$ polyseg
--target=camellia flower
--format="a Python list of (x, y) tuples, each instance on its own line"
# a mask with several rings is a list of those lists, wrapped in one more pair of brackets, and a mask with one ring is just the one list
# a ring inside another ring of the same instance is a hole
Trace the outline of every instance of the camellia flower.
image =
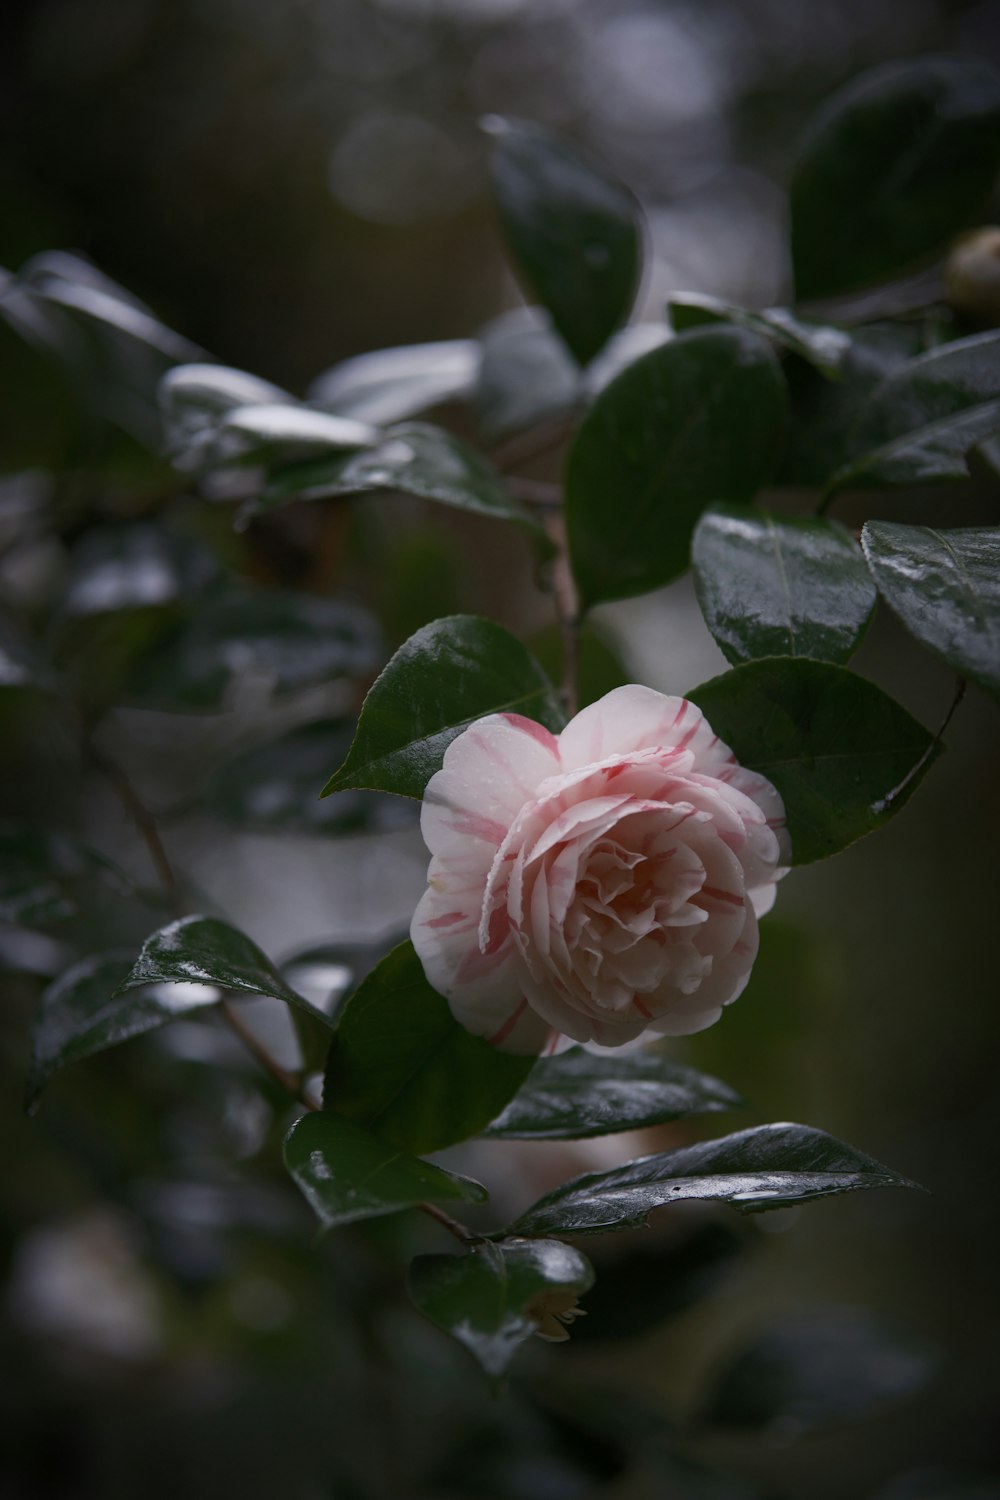
[(767, 779), (741, 767), (693, 703), (636, 685), (618, 688), (576, 715), (559, 736), (519, 714), (495, 714), (477, 721), (453, 740), (425, 791), (420, 825), (431, 855), (427, 889), (414, 915), (410, 934), (429, 981), (447, 1000), (460, 1023), (506, 1051), (529, 1053), (560, 1045), (562, 1037), (616, 1047), (645, 1033), (688, 1034), (710, 1026), (745, 987), (758, 949), (757, 918), (770, 908), (788, 851), (782, 799)]

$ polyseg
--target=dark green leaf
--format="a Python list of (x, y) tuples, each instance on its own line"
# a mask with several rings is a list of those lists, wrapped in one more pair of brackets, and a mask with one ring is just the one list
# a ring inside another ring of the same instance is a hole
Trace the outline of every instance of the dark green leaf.
[(199, 594), (217, 575), (218, 568), (210, 551), (194, 538), (152, 522), (143, 521), (121, 525), (106, 525), (86, 532), (74, 550), (70, 574), (58, 613), (64, 622), (121, 611), (162, 608)]
[(326, 1229), (363, 1219), (391, 1214), (426, 1201), (437, 1202), (453, 1200), (484, 1202), (488, 1195), (480, 1184), (401, 1152), (374, 1137), (357, 1124), (330, 1113), (304, 1115), (292, 1127), (284, 1143), (284, 1165)]
[(515, 1094), (532, 1067), (535, 1059), (501, 1052), (457, 1023), (446, 1001), (429, 984), (409, 940), (393, 950), (363, 982), (341, 1011), (329, 1054), (324, 1087), (324, 1107), (360, 1123), (391, 1144), (415, 1152), (434, 1151), (478, 1133)]
[(109, 859), (72, 836), (13, 823), (2, 823), (0, 827), (0, 922), (35, 924), (45, 924), (72, 916), (78, 912), (84, 887), (96, 880), (120, 894), (133, 894), (133, 884)]
[(241, 513), (242, 518), (298, 500), (312, 501), (336, 496), (377, 492), (400, 492), (499, 519), (514, 521), (537, 531), (535, 520), (511, 495), (501, 477), (478, 451), (444, 430), (425, 423), (409, 422), (387, 429), (377, 446), (352, 455), (288, 467), (272, 476), (259, 499), (250, 503)]
[(566, 722), (554, 689), (526, 648), (503, 628), (484, 618), (457, 614), (434, 622), (415, 633), (393, 656), (365, 698), (355, 739), (344, 765), (330, 778), (323, 795), (349, 788), (380, 790), (420, 798), (431, 775), (440, 768), (447, 745), (472, 722), (490, 713), (515, 712), (558, 731)]
[(672, 330), (664, 323), (645, 322), (625, 327), (613, 336), (600, 354), (583, 372), (583, 392), (585, 401), (593, 401), (620, 373), (646, 354), (668, 342), (674, 337)]
[(569, 454), (567, 474), (567, 525), (573, 570), (585, 605), (646, 592), (673, 579), (687, 567), (691, 534), (699, 515), (710, 503), (750, 500), (776, 464), (785, 427), (786, 391), (780, 368), (765, 340), (738, 328), (721, 326), (683, 334), (635, 361), (602, 391), (581, 426)]
[(839, 378), (843, 362), (851, 344), (851, 336), (844, 329), (802, 318), (787, 308), (746, 309), (712, 296), (695, 293), (673, 293), (669, 302), (669, 313), (674, 329), (679, 332), (708, 323), (728, 322), (769, 339), (783, 349), (798, 355), (828, 377)]
[(980, 220), (1000, 166), (1000, 79), (991, 67), (976, 58), (930, 56), (888, 63), (861, 76), (833, 95), (817, 116), (801, 148), (791, 184), (792, 250), (798, 298), (827, 297), (894, 276), (941, 249), (961, 228)]
[(640, 1159), (609, 1171), (586, 1174), (561, 1185), (530, 1207), (505, 1233), (534, 1235), (595, 1233), (644, 1226), (649, 1212), (670, 1202), (698, 1199), (726, 1202), (743, 1212), (758, 1212), (864, 1188), (916, 1186), (885, 1166), (822, 1131), (804, 1125), (783, 1123), (756, 1127), (712, 1141)]
[(995, 697), (1000, 697), (1000, 528), (974, 528), (943, 530), (876, 521), (867, 523), (862, 534), (862, 545), (878, 589), (915, 638), (938, 653), (961, 674), (969, 676)]
[(561, 1242), (549, 1240), (511, 1241), (478, 1245), (470, 1255), (419, 1255), (410, 1266), (408, 1280), (410, 1294), (417, 1308), (434, 1323), (467, 1347), (489, 1376), (502, 1376), (520, 1345), (543, 1328), (558, 1337), (561, 1324), (553, 1320), (558, 1312), (568, 1311), (593, 1282), (593, 1268), (579, 1251)]
[(374, 621), (356, 605), (299, 592), (275, 590), (242, 591), (207, 600), (184, 627), (140, 662), (130, 686), (130, 701), (146, 706), (185, 711), (219, 710), (233, 686), (246, 678), (254, 679), (257, 689), (269, 687), (272, 692), (288, 691), (345, 676), (364, 676), (378, 664), (380, 645)]
[(307, 1074), (322, 1073), (326, 1066), (331, 1044), (330, 1027), (336, 1024), (346, 1002), (364, 976), (400, 941), (401, 933), (396, 932), (371, 942), (334, 942), (303, 950), (281, 964), (282, 975), (298, 993), (314, 1004), (324, 1014), (321, 1022), (299, 1007), (291, 1012), (303, 1058), (303, 1068)]
[(846, 530), (832, 522), (806, 517), (781, 517), (749, 507), (715, 507), (702, 517), (692, 540), (692, 563), (696, 588), (704, 619), (727, 659), (733, 663), (765, 656), (802, 656), (843, 663), (852, 655), (867, 627), (875, 602), (875, 592), (858, 545)]
[(118, 987), (118, 995), (152, 984), (186, 984), (213, 985), (224, 991), (274, 997), (309, 1015), (332, 1031), (332, 1019), (291, 988), (265, 954), (243, 933), (222, 920), (192, 914), (180, 919), (148, 936), (128, 976)]
[(784, 800), (793, 864), (804, 864), (833, 854), (880, 826), (906, 802), (937, 752), (930, 733), (878, 687), (842, 667), (803, 659), (775, 658), (745, 664), (701, 686), (687, 696), (699, 706), (720, 738), (732, 748), (741, 764), (763, 773), (776, 786)]
[(275, 740), (253, 748), (220, 768), (212, 777), (200, 800), (212, 812), (241, 827), (286, 832), (295, 831), (335, 834), (408, 827), (414, 820), (410, 804), (385, 796), (345, 792), (334, 800), (320, 798), (320, 791), (331, 766), (341, 761), (348, 752), (356, 725), (354, 720), (338, 719), (301, 725)]
[(548, 317), (540, 308), (516, 308), (497, 317), (481, 331), (482, 357), (475, 397), (482, 435), (489, 443), (532, 426), (571, 408), (580, 395), (580, 372), (553, 331)]
[(123, 994), (117, 993), (132, 971), (132, 956), (115, 953), (93, 956), (75, 965), (50, 984), (42, 996), (41, 1009), (34, 1031), (31, 1069), (25, 1100), (31, 1109), (49, 1078), (60, 1069), (220, 1000), (219, 989), (199, 981), (166, 984), (148, 983)]
[(898, 367), (872, 394), (850, 435), (851, 459), (829, 480), (829, 493), (848, 488), (869, 488), (969, 478), (966, 456), (971, 448), (1000, 430), (1000, 332), (989, 332), (950, 343), (919, 356)]
[(480, 355), (477, 340), (463, 339), (375, 350), (343, 361), (317, 377), (308, 391), (309, 402), (330, 412), (379, 425), (401, 421), (455, 398), (467, 396), (474, 388)]
[(786, 1440), (827, 1424), (864, 1417), (888, 1404), (913, 1395), (927, 1383), (938, 1366), (938, 1354), (926, 1341), (898, 1328), (869, 1311), (849, 1307), (805, 1312), (764, 1331), (742, 1350), (717, 1381), (700, 1419), (722, 1425), (770, 1429)]
[(641, 268), (642, 234), (639, 208), (629, 190), (578, 149), (535, 124), (492, 117), (484, 124), (495, 137), (491, 160), (493, 186), (508, 247), (528, 290), (549, 311), (555, 327), (579, 363), (587, 364), (626, 320), (636, 293)]
[(739, 1107), (741, 1098), (720, 1081), (675, 1062), (656, 1045), (614, 1055), (594, 1054), (576, 1047), (556, 1056), (539, 1058), (526, 1082), (501, 1115), (482, 1134), (489, 1139), (576, 1139), (644, 1128), (688, 1115)]

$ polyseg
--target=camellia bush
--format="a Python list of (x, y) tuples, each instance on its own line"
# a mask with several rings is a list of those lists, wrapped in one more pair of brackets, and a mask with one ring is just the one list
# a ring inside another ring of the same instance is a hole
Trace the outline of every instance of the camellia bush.
[[(643, 216), (629, 189), (571, 143), (528, 121), (488, 119), (492, 187), (510, 261), (529, 302), (472, 338), (371, 352), (321, 373), (303, 398), (212, 360), (77, 255), (44, 253), (3, 282), (2, 311), (17, 332), (59, 364), (93, 432), (123, 429), (152, 456), (141, 510), (115, 507), (121, 484), (109, 462), (105, 487), (66, 483), (32, 523), (72, 545), (72, 567), (46, 608), (9, 606), (0, 621), (0, 693), (10, 742), (54, 735), (118, 796), (150, 858), (157, 888), (147, 890), (81, 839), (81, 809), (60, 795), (49, 822), (3, 826), (3, 913), (21, 944), (99, 906), (75, 932), (114, 933), (111, 945), (60, 944), (40, 1002), (26, 1092), (32, 1109), (54, 1073), (203, 1009), (217, 1012), (256, 1058), (264, 1091), (286, 1123), (283, 1163), (323, 1229), (350, 1236), (360, 1221), (422, 1212), (441, 1245), (393, 1268), (420, 1313), (467, 1348), (497, 1388), (527, 1340), (566, 1341), (595, 1281), (586, 1247), (682, 1200), (712, 1200), (752, 1214), (869, 1188), (914, 1188), (901, 1172), (809, 1123), (765, 1123), (564, 1179), (506, 1224), (485, 1209), (490, 1187), (461, 1170), (467, 1141), (565, 1142), (646, 1129), (739, 1104), (729, 1085), (679, 1062), (670, 1040), (711, 1026), (739, 998), (797, 867), (830, 857), (898, 815), (932, 772), (965, 687), (1000, 698), (1000, 528), (913, 525), (878, 519), (885, 491), (978, 480), (1000, 493), (1000, 349), (996, 232), (985, 224), (1000, 167), (1000, 79), (982, 62), (950, 56), (918, 58), (866, 74), (827, 101), (800, 143), (788, 198), (794, 304), (755, 310), (677, 289), (659, 321), (628, 325), (643, 271)], [(117, 757), (108, 727), (118, 706), (211, 715), (245, 692), (279, 706), (339, 682), (344, 712), (281, 721), (270, 738), (239, 744), (192, 798), (242, 827), (391, 835), (419, 805), (428, 883), (402, 942), (329, 946), (322, 956), (350, 977), (317, 997), (299, 983), (308, 955), (280, 963), (197, 898), (197, 873), (176, 868), (167, 831)], [(283, 548), (309, 553), (317, 515), (363, 529), (367, 496), (415, 497), (510, 528), (550, 594), (560, 645), (534, 649), (487, 616), (444, 612), (386, 656), (380, 624), (354, 591), (275, 582), (267, 561)], [(591, 609), (666, 586), (690, 566), (704, 620), (731, 667), (678, 698), (632, 682), (591, 630)], [(849, 665), (880, 596), (913, 636), (955, 672), (954, 697), (927, 726)], [(240, 1009), (248, 995), (281, 1001), (296, 1025), (300, 1065), (282, 1062)], [(759, 1349), (718, 1400), (745, 1403), (784, 1353)], [(837, 521), (838, 501), (864, 494), (870, 518), (857, 533)]]

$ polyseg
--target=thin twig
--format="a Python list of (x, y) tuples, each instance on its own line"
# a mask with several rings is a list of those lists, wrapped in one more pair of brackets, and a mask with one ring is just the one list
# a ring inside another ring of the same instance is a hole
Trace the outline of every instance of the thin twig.
[(123, 767), (116, 761), (97, 748), (92, 741), (87, 741), (87, 752), (92, 763), (112, 784), (124, 808), (132, 819), (147, 848), (169, 906), (178, 917), (185, 913), (178, 882), (160, 835), (156, 818), (137, 792)]
[(490, 455), (494, 466), (501, 471), (507, 471), (543, 455), (562, 443), (570, 433), (576, 419), (574, 412), (565, 412), (515, 435), (496, 446)]
[(418, 1207), (425, 1213), (436, 1220), (457, 1239), (466, 1246), (484, 1242), (484, 1237), (476, 1234), (459, 1221), (453, 1218), (437, 1205), (423, 1200)]
[(579, 648), (579, 632), (581, 620), (579, 598), (569, 562), (564, 517), (561, 512), (545, 516), (546, 530), (557, 551), (552, 563), (552, 591), (562, 640), (563, 668), (561, 694), (566, 714), (571, 718), (577, 713), (577, 675)]
[(891, 807), (922, 772), (933, 756), (937, 753), (944, 735), (955, 713), (965, 694), (967, 685), (965, 677), (957, 677), (955, 693), (946, 714), (933, 739), (917, 762), (898, 785), (889, 792), (876, 806), (874, 810), (878, 813), (884, 813)]
[(219, 1008), (233, 1031), (266, 1072), (281, 1086), (309, 1110), (319, 1110), (319, 1105), (306, 1094), (299, 1077), (281, 1065), (253, 1030), (245, 1022), (231, 999), (223, 997)]
[(507, 480), (507, 487), (512, 495), (528, 505), (541, 510), (558, 510), (562, 504), (562, 489), (558, 484), (517, 476), (510, 476)]

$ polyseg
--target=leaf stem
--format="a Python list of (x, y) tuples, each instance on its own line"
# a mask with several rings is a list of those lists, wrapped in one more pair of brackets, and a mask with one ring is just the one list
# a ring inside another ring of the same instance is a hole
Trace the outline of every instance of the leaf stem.
[(563, 442), (571, 433), (576, 417), (575, 411), (567, 411), (514, 435), (496, 446), (491, 455), (494, 466), (505, 472), (546, 453)]
[(425, 1213), (437, 1221), (465, 1246), (473, 1245), (484, 1242), (485, 1237), (475, 1233), (459, 1221), (453, 1218), (437, 1205), (427, 1201), (423, 1201), (416, 1206)]
[(562, 640), (563, 666), (561, 694), (566, 713), (570, 718), (576, 714), (578, 705), (577, 678), (581, 616), (579, 598), (569, 561), (564, 514), (560, 511), (545, 516), (546, 531), (557, 550), (552, 563), (552, 591)]
[(967, 683), (964, 677), (959, 676), (956, 680), (956, 688), (950, 705), (933, 739), (917, 762), (898, 785), (890, 791), (877, 807), (878, 812), (887, 811), (921, 773), (933, 756), (937, 753), (944, 735), (954, 715), (966, 692)]
[(265, 1071), (280, 1085), (308, 1110), (318, 1111), (320, 1107), (304, 1090), (301, 1079), (278, 1062), (254, 1031), (245, 1022), (231, 999), (222, 998), (219, 1008), (232, 1030)]
[(92, 763), (110, 782), (125, 810), (132, 819), (147, 848), (168, 904), (176, 916), (184, 915), (185, 911), (177, 878), (161, 838), (155, 816), (137, 792), (124, 768), (116, 761), (97, 748), (89, 738), (86, 743), (87, 753)]

